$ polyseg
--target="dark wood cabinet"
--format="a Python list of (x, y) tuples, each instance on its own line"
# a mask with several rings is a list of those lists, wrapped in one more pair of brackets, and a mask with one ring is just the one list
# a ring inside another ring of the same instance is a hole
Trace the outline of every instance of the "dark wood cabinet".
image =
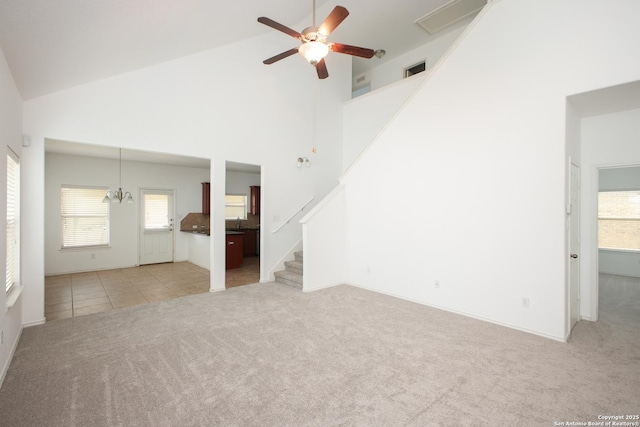
[(243, 256), (253, 256), (257, 255), (257, 230), (253, 229), (244, 229), (243, 232), (244, 232), (243, 245)]
[(259, 215), (260, 211), (261, 187), (259, 186), (250, 186), (250, 213), (253, 215)]
[(226, 270), (240, 268), (243, 262), (243, 235), (240, 233), (236, 234), (226, 234)]
[(210, 182), (203, 182), (202, 185), (202, 212), (205, 216), (210, 214)]

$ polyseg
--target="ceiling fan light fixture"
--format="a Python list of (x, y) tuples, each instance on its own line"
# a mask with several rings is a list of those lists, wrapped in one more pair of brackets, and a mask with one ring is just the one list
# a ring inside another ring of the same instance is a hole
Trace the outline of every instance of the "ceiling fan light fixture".
[(321, 60), (328, 54), (329, 50), (328, 46), (324, 43), (315, 41), (310, 41), (303, 44), (299, 47), (298, 51), (311, 65), (315, 65)]

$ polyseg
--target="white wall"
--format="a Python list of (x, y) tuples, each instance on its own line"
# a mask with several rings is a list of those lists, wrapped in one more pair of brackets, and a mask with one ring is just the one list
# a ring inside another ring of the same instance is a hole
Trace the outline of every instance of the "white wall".
[(303, 263), (303, 291), (311, 291), (344, 283), (347, 250), (344, 244), (344, 237), (347, 225), (344, 220), (345, 202), (346, 204), (344, 186), (338, 186), (319, 204), (300, 220), (303, 225), (303, 250), (304, 254)]
[(208, 181), (210, 173), (209, 169), (184, 167), (128, 161), (122, 161), (122, 183), (124, 190), (132, 192), (134, 204), (121, 203), (110, 206), (110, 247), (102, 248), (60, 250), (60, 189), (62, 185), (80, 185), (115, 188), (118, 184), (119, 164), (118, 160), (74, 156), (54, 153), (46, 153), (45, 158), (45, 274), (49, 275), (137, 266), (139, 259), (138, 244), (140, 189), (158, 189), (175, 190), (175, 215), (174, 222), (177, 226), (174, 247), (175, 261), (184, 261), (188, 259), (188, 244), (187, 235), (178, 231), (180, 222), (189, 212), (201, 212), (202, 200), (201, 182)]
[[(270, 34), (214, 49), (155, 66), (77, 87), (24, 102), (24, 133), (31, 135), (33, 155), (24, 164), (30, 177), (27, 187), (27, 202), (33, 208), (25, 218), (33, 227), (24, 247), (29, 253), (29, 280), (43, 289), (44, 241), (44, 210), (38, 208), (44, 201), (44, 164), (43, 141), (47, 138), (184, 155), (211, 159), (212, 210), (216, 219), (224, 209), (225, 161), (262, 165), (263, 227), (271, 227), (277, 217), (284, 217), (312, 194), (319, 201), (337, 182), (341, 166), (341, 103), (350, 97), (351, 60), (347, 55), (332, 55), (326, 59), (331, 78), (319, 81), (313, 68), (297, 55), (267, 67), (261, 61), (270, 54), (288, 49), (291, 42), (280, 34)], [(301, 226), (288, 225), (276, 234), (263, 233), (261, 257), (268, 271), (301, 237)], [(224, 265), (224, 220), (212, 225), (212, 266)], [(26, 302), (27, 318), (43, 318), (43, 292)], [(214, 269), (212, 276), (212, 289), (224, 289), (224, 269)], [(301, 175), (295, 160), (302, 155), (311, 157), (314, 166)], [(318, 126), (314, 127), (314, 102)]]
[[(597, 306), (598, 298), (598, 266), (599, 262), (597, 236), (597, 200), (599, 168), (627, 165), (640, 165), (640, 109), (634, 109), (615, 113), (583, 118), (581, 127), (582, 139), (582, 168), (581, 173), (582, 187), (581, 212), (582, 210), (581, 233), (582, 260), (581, 265), (581, 313), (583, 317), (593, 320), (597, 320), (598, 312)], [(625, 257), (624, 263), (629, 260)]]
[[(459, 25), (446, 29), (436, 35), (439, 36), (428, 43), (392, 59), (370, 70), (371, 86), (371, 90), (373, 91), (403, 79), (405, 69), (419, 62), (426, 60), (426, 66), (427, 70), (434, 66), (464, 30), (466, 25)], [(375, 56), (372, 61), (376, 60)]]
[[(2, 150), (2, 159), (0, 163), (0, 186), (2, 190), (0, 194), (0, 224), (4, 230), (0, 234), (0, 252), (2, 260), (0, 267), (2, 277), (6, 277), (6, 208), (7, 164), (6, 159), (8, 146), (22, 159), (22, 149), (21, 145), (22, 135), (22, 101), (6, 61), (3, 51), (0, 48), (0, 146)], [(1, 386), (20, 335), (22, 328), (22, 307), (24, 295), (20, 296), (11, 308), (5, 309), (7, 301), (6, 294), (3, 290), (0, 294), (0, 329), (3, 335), (3, 342), (0, 346), (0, 386)], [(31, 292), (32, 283), (24, 280), (24, 274), (21, 273), (24, 292)], [(23, 251), (21, 256), (23, 260), (25, 256)]]
[[(640, 79), (640, 56), (636, 54), (640, 31), (634, 18), (640, 14), (640, 3), (632, 0), (617, 0), (603, 8), (601, 1), (545, 1), (511, 0), (490, 3), (453, 52), (430, 77), (344, 179), (347, 204), (347, 280), (353, 284), (560, 340), (567, 337), (566, 282), (567, 256), (565, 222), (567, 153), (566, 144), (566, 96)], [(407, 215), (399, 212), (397, 200), (415, 200), (417, 193), (422, 196)], [(529, 308), (522, 307), (522, 298), (529, 298)], [(594, 22), (598, 23), (599, 31), (593, 32)], [(593, 61), (600, 56), (607, 61)]]
[(407, 79), (402, 80), (346, 102), (343, 107), (343, 136), (342, 159), (342, 169), (345, 171), (390, 120), (424, 79), (428, 72), (426, 72)]
[(225, 190), (226, 194), (243, 194), (249, 197), (250, 195), (250, 186), (261, 186), (261, 178), (260, 173), (249, 173), (230, 170), (226, 172), (226, 188)]

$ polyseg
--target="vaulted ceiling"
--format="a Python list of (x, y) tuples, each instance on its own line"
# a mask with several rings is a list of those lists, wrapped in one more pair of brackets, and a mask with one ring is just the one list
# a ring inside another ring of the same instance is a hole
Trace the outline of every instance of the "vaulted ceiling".
[[(160, 63), (273, 31), (255, 20), (260, 16), (265, 16), (299, 31), (311, 24), (312, 0), (247, 0), (232, 2), (204, 0), (1, 0), (0, 5), (0, 43), (22, 97), (26, 100), (67, 88)], [(332, 35), (333, 41), (387, 51), (385, 58), (368, 60), (354, 59), (354, 73), (358, 73), (426, 43), (433, 37), (418, 27), (415, 21), (452, 0), (339, 0), (339, 4), (347, 8), (351, 14)], [(316, 0), (317, 20), (321, 22), (338, 3), (325, 0)], [(265, 51), (265, 58), (275, 53)]]

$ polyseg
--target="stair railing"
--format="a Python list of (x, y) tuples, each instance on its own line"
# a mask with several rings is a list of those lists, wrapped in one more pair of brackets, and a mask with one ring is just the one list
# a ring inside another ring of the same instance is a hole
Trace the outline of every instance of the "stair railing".
[(304, 210), (314, 198), (312, 195), (306, 202), (302, 204), (302, 206), (295, 210), (292, 214), (288, 216), (286, 220), (282, 222), (273, 230), (272, 229), (272, 234), (273, 234), (277, 233), (280, 229), (289, 223), (296, 215)]

